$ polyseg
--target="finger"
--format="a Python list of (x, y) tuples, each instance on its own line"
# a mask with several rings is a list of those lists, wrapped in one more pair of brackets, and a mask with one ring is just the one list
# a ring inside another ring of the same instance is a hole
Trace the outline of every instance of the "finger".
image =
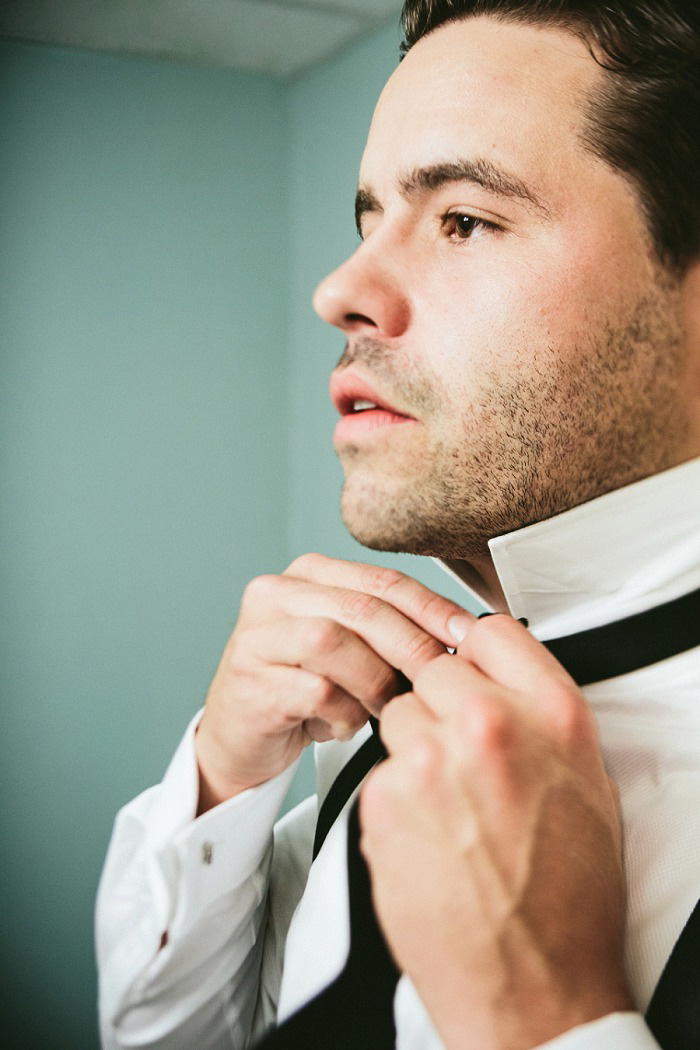
[[(329, 727), (330, 735), (337, 739), (346, 740), (353, 736), (368, 720), (368, 711), (357, 699), (328, 678), (300, 668), (281, 666), (268, 666), (258, 684), (263, 686), (268, 707), (274, 707), (278, 716), (276, 721), (287, 722), (290, 728), (296, 725), (318, 720)], [(267, 717), (260, 706), (260, 720)]]
[(377, 849), (388, 849), (390, 855), (402, 834), (416, 832), (422, 823), (429, 829), (436, 822), (435, 813), (449, 813), (454, 797), (447, 782), (444, 750), (437, 734), (427, 728), (402, 743), (401, 749), (391, 753), (387, 760), (378, 764), (365, 780), (360, 793), (360, 821), (363, 834), (368, 831)]
[(406, 693), (397, 697), (383, 709), (379, 722), (380, 736), (389, 754), (393, 755), (413, 745), (419, 744), (422, 737), (429, 733), (436, 723), (435, 715), (415, 693)]
[(264, 584), (275, 590), (271, 599), (278, 613), (293, 617), (319, 617), (332, 619), (353, 631), (390, 665), (402, 671), (410, 681), (423, 665), (445, 652), (445, 645), (390, 604), (368, 593), (312, 583), (288, 576), (279, 576)]
[[(320, 617), (287, 617), (274, 623), (250, 629), (240, 639), (241, 647), (245, 646), (245, 656), (263, 663), (297, 666), (320, 676), (327, 677), (348, 694), (359, 700), (368, 711), (378, 715), (386, 702), (398, 692), (398, 681), (394, 670), (357, 634), (333, 619)], [(234, 654), (234, 661), (241, 658)]]
[(516, 620), (506, 615), (495, 615), (480, 620), (471, 625), (458, 648), (458, 658), (465, 658), (494, 682), (509, 690), (510, 700), (520, 706), (521, 714), (539, 726), (538, 731), (544, 733), (574, 763), (583, 767), (586, 763), (600, 764), (600, 747), (597, 727), (591, 711), (576, 683), (555, 657)]
[(497, 614), (477, 620), (470, 624), (464, 637), (457, 647), (457, 654), (467, 660), (496, 682), (518, 691), (543, 695), (554, 694), (563, 687), (576, 687), (575, 682), (551, 653), (529, 633), (523, 625), (511, 617), (503, 614)]
[(457, 717), (463, 722), (463, 709), (467, 706), (476, 711), (483, 707), (488, 711), (501, 707), (514, 699), (513, 691), (492, 680), (469, 661), (456, 655), (445, 654), (420, 671), (413, 682), (414, 693), (434, 718), (444, 721)]
[[(450, 722), (455, 737), (466, 739), (473, 754), (487, 754), (507, 761), (515, 743), (525, 731), (533, 741), (537, 738), (547, 742), (578, 765), (600, 760), (597, 729), (591, 712), (578, 688), (564, 671), (564, 679), (558, 673), (559, 666), (555, 660), (553, 669), (545, 662), (545, 669), (528, 682), (526, 692), (520, 677), (516, 689), (496, 680), (468, 660), (456, 653), (438, 658), (419, 672), (413, 683), (414, 691), (440, 720)], [(535, 642), (535, 650), (542, 648)]]
[(364, 593), (385, 601), (447, 646), (454, 646), (454, 636), (449, 627), (450, 618), (457, 616), (470, 623), (475, 618), (454, 602), (434, 592), (410, 577), (398, 571), (366, 564), (332, 559), (319, 554), (306, 554), (296, 559), (284, 574), (312, 582)]
[(424, 705), (435, 716), (446, 751), (446, 764), (455, 783), (473, 799), (479, 799), (484, 814), (503, 823), (508, 815), (508, 807), (514, 807), (519, 812), (519, 803), (533, 774), (532, 755), (541, 753), (546, 734), (533, 735), (528, 714), (529, 701), (521, 694), (495, 683), (470, 663), (457, 656), (447, 656), (435, 661), (418, 676), (414, 688)]

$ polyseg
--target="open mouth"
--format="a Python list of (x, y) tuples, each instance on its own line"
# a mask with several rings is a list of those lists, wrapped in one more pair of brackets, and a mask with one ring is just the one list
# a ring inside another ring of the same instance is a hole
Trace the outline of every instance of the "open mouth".
[(363, 378), (347, 370), (339, 372), (334, 372), (331, 376), (329, 388), (332, 402), (341, 416), (356, 415), (372, 412), (381, 412), (404, 419), (413, 419), (410, 415), (391, 403), (368, 384)]
[(331, 399), (341, 418), (336, 427), (335, 434), (336, 440), (353, 439), (376, 430), (398, 424), (415, 423), (415, 418), (400, 410), (379, 394), (361, 377), (348, 370), (343, 370), (332, 374), (330, 382)]
[(380, 408), (377, 404), (367, 399), (359, 398), (352, 402), (350, 412), (355, 414), (361, 412), (371, 411)]

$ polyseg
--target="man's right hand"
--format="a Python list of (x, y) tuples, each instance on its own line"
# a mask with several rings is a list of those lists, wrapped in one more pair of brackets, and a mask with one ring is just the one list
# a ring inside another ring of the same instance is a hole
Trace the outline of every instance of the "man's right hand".
[(347, 740), (399, 690), (395, 668), (412, 680), (421, 668), (455, 643), (447, 623), (452, 617), (473, 618), (460, 607), (399, 572), (310, 554), (296, 559), (283, 574), (257, 577), (245, 589), (239, 617), (208, 692), (205, 710), (194, 741), (200, 773), (199, 814), (241, 791), (264, 782), (287, 768), (310, 741)]

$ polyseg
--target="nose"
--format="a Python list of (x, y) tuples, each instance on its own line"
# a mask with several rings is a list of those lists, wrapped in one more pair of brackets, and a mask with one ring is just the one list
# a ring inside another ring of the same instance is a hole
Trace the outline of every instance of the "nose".
[(410, 305), (399, 275), (380, 254), (381, 250), (377, 244), (366, 241), (344, 263), (320, 282), (313, 295), (313, 308), (322, 319), (338, 327), (347, 334), (366, 334), (373, 337), (397, 338), (405, 332), (410, 320)]

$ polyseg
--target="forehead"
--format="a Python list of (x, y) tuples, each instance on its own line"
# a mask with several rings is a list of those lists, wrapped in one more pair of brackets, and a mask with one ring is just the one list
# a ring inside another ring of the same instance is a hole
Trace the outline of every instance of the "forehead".
[(442, 26), (417, 43), (399, 65), (382, 92), (375, 111), (361, 168), (360, 181), (381, 189), (397, 170), (407, 170), (451, 157), (482, 156), (539, 183), (570, 177), (570, 165), (585, 158), (580, 139), (587, 97), (598, 88), (603, 75), (584, 43), (571, 32), (476, 16)]

